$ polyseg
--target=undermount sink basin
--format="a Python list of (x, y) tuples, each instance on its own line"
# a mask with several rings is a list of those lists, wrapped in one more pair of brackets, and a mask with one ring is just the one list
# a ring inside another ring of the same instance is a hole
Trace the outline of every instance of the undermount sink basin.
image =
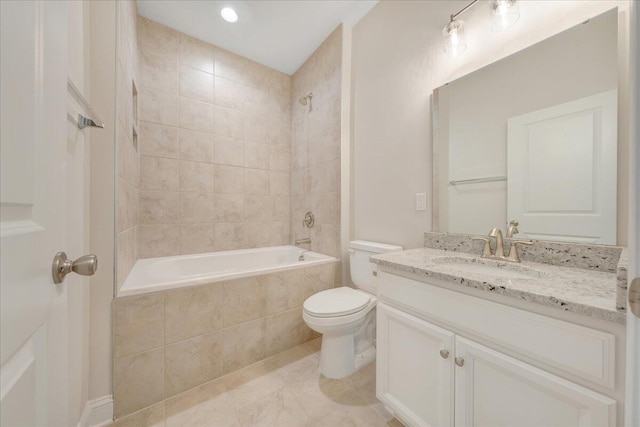
[(459, 273), (470, 273), (495, 277), (497, 278), (518, 279), (533, 279), (540, 278), (544, 276), (543, 272), (521, 264), (499, 261), (488, 260), (480, 258), (458, 257), (445, 256), (432, 258), (431, 261), (438, 265)]

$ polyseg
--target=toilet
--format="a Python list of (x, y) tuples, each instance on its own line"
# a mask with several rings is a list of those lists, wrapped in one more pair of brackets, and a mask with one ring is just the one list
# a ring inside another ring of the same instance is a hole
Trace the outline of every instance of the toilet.
[(358, 240), (349, 243), (351, 277), (356, 289), (346, 286), (325, 290), (311, 296), (303, 303), (303, 319), (310, 328), (322, 335), (320, 362), (320, 373), (326, 377), (336, 379), (346, 377), (368, 363), (375, 359), (375, 315), (377, 279), (374, 275), (376, 265), (369, 261), (371, 255), (403, 250), (401, 246)]

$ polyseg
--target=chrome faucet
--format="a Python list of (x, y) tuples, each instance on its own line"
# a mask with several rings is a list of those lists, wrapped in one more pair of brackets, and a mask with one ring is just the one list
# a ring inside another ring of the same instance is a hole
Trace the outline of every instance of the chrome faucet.
[(299, 263), (300, 262), (305, 261), (305, 254), (310, 251), (305, 250), (301, 252), (298, 258)]
[[(521, 262), (518, 252), (518, 245), (532, 245), (534, 242), (522, 240), (511, 240), (508, 253), (505, 252), (504, 242), (502, 232), (499, 228), (493, 228), (487, 237), (481, 237), (473, 238), (473, 240), (477, 240), (484, 241), (484, 248), (481, 257), (484, 258), (518, 263)], [(492, 238), (496, 238), (496, 243), (494, 251), (491, 248), (491, 242)]]

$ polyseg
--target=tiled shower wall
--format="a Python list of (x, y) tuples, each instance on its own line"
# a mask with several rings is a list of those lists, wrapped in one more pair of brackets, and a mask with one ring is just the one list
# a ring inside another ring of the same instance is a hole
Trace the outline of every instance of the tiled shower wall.
[[(341, 171), (340, 167), (341, 103), (341, 78), (342, 26), (338, 26), (293, 76), (291, 96), (292, 120), (292, 198), (291, 217), (293, 238), (311, 237), (310, 250), (340, 258), (340, 189)], [(306, 211), (313, 211), (316, 223), (312, 229), (305, 228), (302, 223)], [(298, 99), (312, 92), (312, 110), (300, 104)]]
[(117, 4), (117, 26), (116, 96), (117, 184), (117, 216), (116, 220), (117, 240), (117, 281), (118, 287), (122, 284), (136, 261), (138, 224), (137, 220), (138, 200), (138, 156), (135, 132), (137, 116), (136, 107), (137, 100), (134, 91), (137, 86), (139, 73), (137, 47), (137, 12), (135, 0), (119, 0)]
[(139, 182), (140, 196), (137, 218), (139, 226), (137, 257), (143, 258), (290, 244), (290, 188), (291, 78), (287, 75), (200, 41), (144, 18), (138, 17), (138, 41), (140, 68)]

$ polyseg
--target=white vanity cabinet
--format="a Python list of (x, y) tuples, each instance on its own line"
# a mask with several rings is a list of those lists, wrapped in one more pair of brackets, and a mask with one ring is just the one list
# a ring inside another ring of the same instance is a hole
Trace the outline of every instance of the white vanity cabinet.
[[(567, 371), (569, 377), (575, 376), (611, 389), (615, 389), (615, 337), (611, 334), (511, 307), (384, 272), (379, 272), (377, 320), (377, 396), (406, 426), (561, 426), (600, 427), (616, 425), (616, 400), (541, 368), (545, 363)], [(523, 354), (532, 364), (519, 359), (517, 353)], [(504, 353), (495, 348), (507, 348)]]

